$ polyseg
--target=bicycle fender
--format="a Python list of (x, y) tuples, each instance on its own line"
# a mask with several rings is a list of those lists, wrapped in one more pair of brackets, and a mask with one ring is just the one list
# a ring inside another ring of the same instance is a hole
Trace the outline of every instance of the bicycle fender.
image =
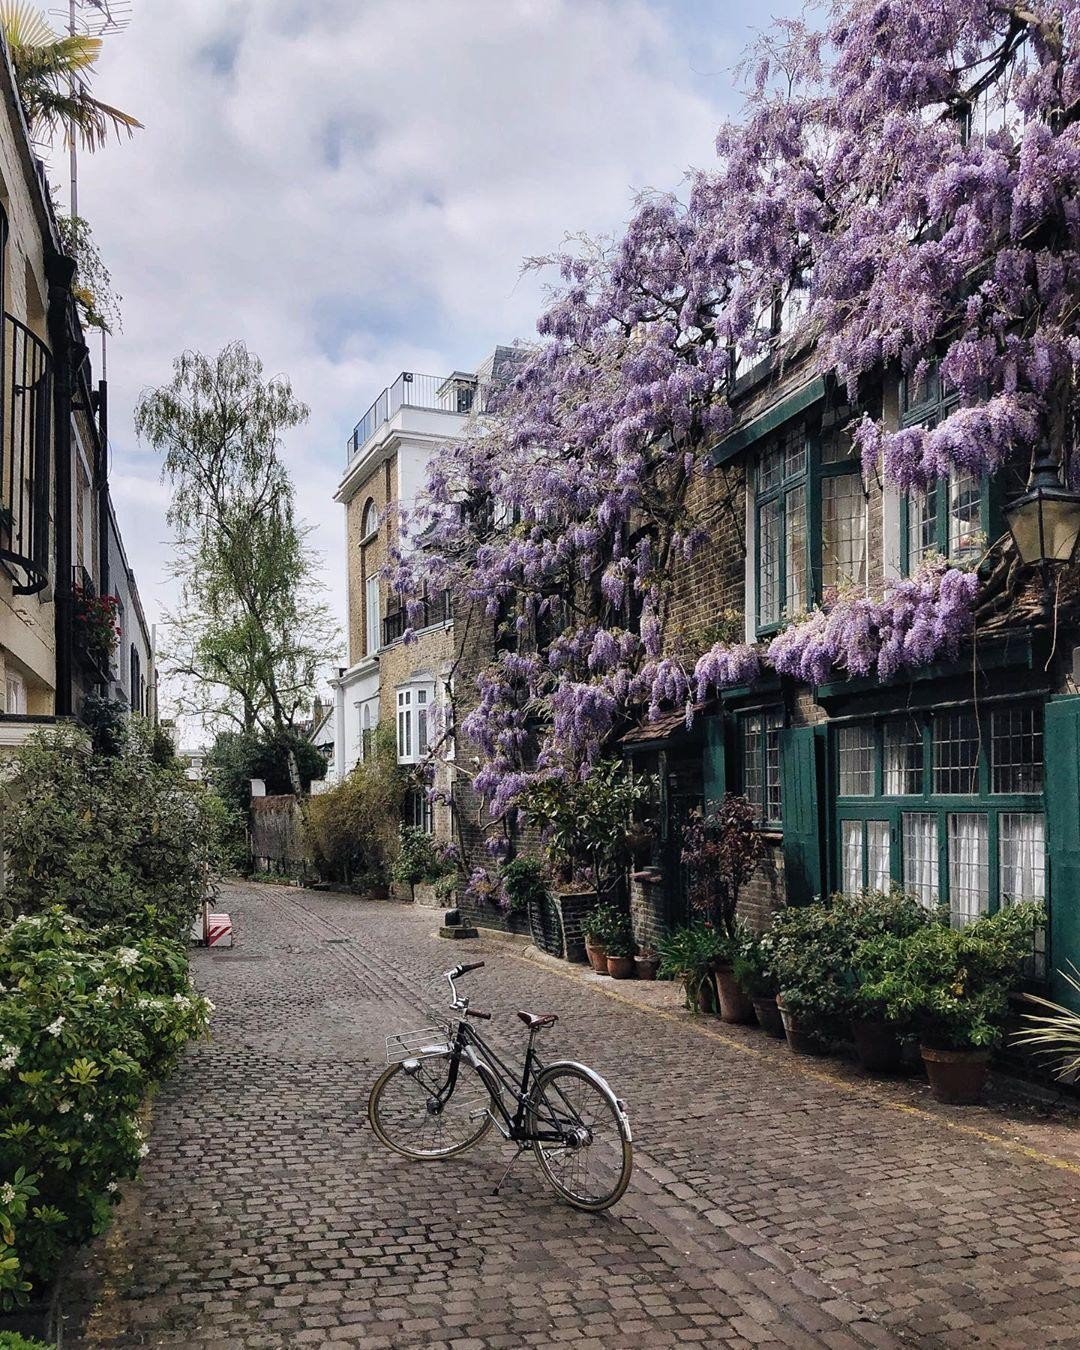
[(586, 1065), (575, 1061), (564, 1060), (545, 1065), (545, 1069), (571, 1068), (583, 1074), (592, 1082), (611, 1096), (615, 1102), (621, 1123), (626, 1132), (626, 1137), (629, 1142), (634, 1142), (625, 1102), (619, 1098), (605, 1078)]

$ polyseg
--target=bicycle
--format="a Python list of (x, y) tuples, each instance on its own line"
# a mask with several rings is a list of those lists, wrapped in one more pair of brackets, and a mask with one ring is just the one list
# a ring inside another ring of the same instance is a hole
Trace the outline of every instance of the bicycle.
[(443, 1025), (387, 1037), (387, 1066), (371, 1089), (368, 1110), (370, 1124), (383, 1145), (410, 1159), (429, 1160), (456, 1156), (481, 1141), (494, 1125), (518, 1148), (495, 1188), (496, 1195), (522, 1152), (534, 1152), (545, 1177), (559, 1195), (575, 1208), (598, 1213), (617, 1203), (626, 1190), (632, 1170), (632, 1136), (625, 1106), (601, 1076), (583, 1064), (566, 1060), (544, 1065), (535, 1049), (538, 1033), (557, 1024), (557, 1014), (517, 1013), (528, 1030), (528, 1042), (520, 1074), (503, 1061), (467, 1020), (491, 1020), (491, 1014), (470, 1008), (468, 999), (459, 995), (455, 981), (486, 964), (477, 961), (443, 973), (451, 988), (451, 1014)]

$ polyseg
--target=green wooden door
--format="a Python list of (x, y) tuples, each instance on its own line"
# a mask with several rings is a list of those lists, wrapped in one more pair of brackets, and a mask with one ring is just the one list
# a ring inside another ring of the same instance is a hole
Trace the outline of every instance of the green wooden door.
[(1058, 973), (1071, 963), (1080, 969), (1080, 696), (1072, 695), (1050, 700), (1045, 707), (1045, 780), (1049, 883), (1050, 939), (1049, 944), (1051, 995), (1055, 1000), (1080, 1009), (1080, 999)]
[(798, 727), (783, 729), (780, 734), (781, 780), (783, 808), (783, 849), (787, 898), (790, 904), (802, 904), (823, 893), (825, 888), (822, 808), (824, 804), (823, 783), (824, 759), (824, 728)]
[(721, 713), (705, 719), (705, 741), (703, 749), (703, 792), (706, 811), (717, 806), (728, 789), (726, 717)]

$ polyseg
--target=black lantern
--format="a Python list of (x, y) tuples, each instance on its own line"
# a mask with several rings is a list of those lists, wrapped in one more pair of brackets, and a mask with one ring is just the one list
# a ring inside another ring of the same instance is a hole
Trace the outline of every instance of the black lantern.
[(1053, 564), (1063, 564), (1071, 561), (1080, 535), (1080, 494), (1064, 486), (1059, 475), (1057, 458), (1045, 441), (1036, 453), (1026, 491), (1004, 507), (1005, 518), (1022, 562), (1046, 569)]

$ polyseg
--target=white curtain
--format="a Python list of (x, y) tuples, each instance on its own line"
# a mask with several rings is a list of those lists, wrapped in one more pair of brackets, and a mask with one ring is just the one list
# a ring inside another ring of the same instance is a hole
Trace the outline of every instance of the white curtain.
[(867, 845), (867, 883), (872, 889), (884, 891), (889, 888), (891, 878), (889, 836), (889, 821), (866, 821)]
[(1043, 815), (1035, 813), (1001, 813), (999, 824), (1000, 893), (1003, 903), (1020, 900), (1045, 898), (1045, 832)]
[(939, 898), (937, 816), (931, 813), (919, 812), (903, 814), (903, 877), (905, 887), (915, 893), (926, 908), (935, 908)]
[(860, 891), (863, 885), (862, 860), (862, 847), (863, 825), (861, 821), (844, 820), (842, 824), (842, 855), (843, 891), (848, 893)]
[(949, 880), (951, 917), (954, 926), (961, 927), (988, 911), (989, 893), (988, 816), (978, 813), (953, 813), (948, 818)]

